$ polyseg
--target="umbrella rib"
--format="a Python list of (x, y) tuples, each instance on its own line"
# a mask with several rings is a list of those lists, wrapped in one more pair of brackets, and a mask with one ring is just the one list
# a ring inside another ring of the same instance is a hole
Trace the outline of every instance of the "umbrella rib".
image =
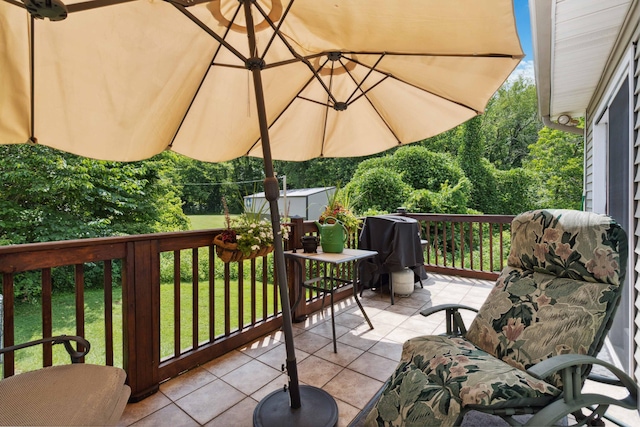
[[(268, 127), (271, 128), (272, 125), (275, 124), (293, 103), (297, 99), (301, 99), (317, 103), (324, 106), (325, 104), (321, 103), (317, 101), (305, 98), (300, 96), (300, 93), (305, 90), (314, 79), (315, 78), (311, 76), (295, 97), (294, 95), (289, 102), (269, 125)], [(249, 152), (254, 149), (260, 139), (259, 137), (251, 146), (247, 151), (246, 155), (249, 155)]]
[[(352, 94), (348, 98), (345, 102), (349, 104), (351, 100), (358, 90), (365, 92), (361, 88), (362, 85), (376, 68), (383, 58), (384, 58), (385, 54), (383, 53), (372, 67), (370, 67), (365, 77), (358, 83), (349, 70), (343, 65), (343, 66), (349, 75), (352, 79), (357, 85)], [(340, 58), (344, 58), (348, 60), (352, 58), (347, 58), (343, 56)], [(377, 86), (376, 83), (373, 87)], [(371, 88), (366, 91), (371, 89)]]
[[(361, 97), (371, 90), (380, 83), (387, 78), (391, 78), (406, 85), (410, 86), (421, 91), (426, 92), (434, 96), (444, 100), (455, 104), (475, 112), (477, 114), (481, 113), (479, 111), (466, 104), (460, 102), (443, 96), (421, 87), (406, 81), (404, 81), (391, 74), (376, 70), (380, 73), (386, 76), (386, 77), (365, 91), (360, 95), (351, 101), (350, 104), (356, 101)], [(348, 59), (362, 66), (368, 68), (372, 68), (365, 64), (364, 64), (357, 60), (352, 58)], [(349, 74), (355, 83), (355, 80), (350, 72)], [(379, 61), (375, 63), (377, 64)]]
[(285, 19), (289, 12), (295, 0), (291, 0), (287, 6), (282, 16), (279, 21), (277, 27), (268, 15), (256, 1), (254, 4), (254, 6), (259, 12), (274, 31), (263, 52), (261, 59), (264, 60), (269, 49), (278, 34), (279, 34), (281, 25), (284, 23)]
[(238, 58), (245, 63), (247, 62), (247, 58), (225, 40), (212, 30), (205, 24), (196, 17), (190, 12), (182, 5), (176, 2), (168, 0), (164, 0), (171, 4), (204, 31), (225, 47)]

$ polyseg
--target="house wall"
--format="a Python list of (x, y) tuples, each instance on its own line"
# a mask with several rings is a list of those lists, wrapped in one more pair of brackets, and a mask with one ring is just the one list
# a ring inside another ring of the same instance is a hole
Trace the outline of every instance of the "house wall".
[(597, 146), (603, 138), (600, 132), (606, 131), (606, 125), (597, 125), (607, 121), (603, 114), (603, 106), (607, 104), (622, 71), (629, 74), (631, 87), (631, 123), (630, 154), (632, 161), (630, 177), (631, 190), (629, 196), (631, 219), (626, 228), (629, 232), (629, 266), (626, 284), (633, 287), (630, 310), (633, 344), (633, 357), (631, 369), (636, 379), (640, 379), (640, 301), (638, 297), (640, 293), (640, 143), (640, 50), (637, 45), (640, 40), (640, 9), (639, 2), (634, 2), (612, 53), (604, 70), (598, 87), (587, 109), (585, 127), (584, 209), (589, 211), (604, 212), (606, 208), (606, 194), (602, 195), (602, 164), (606, 164), (606, 158), (602, 159), (603, 147)]

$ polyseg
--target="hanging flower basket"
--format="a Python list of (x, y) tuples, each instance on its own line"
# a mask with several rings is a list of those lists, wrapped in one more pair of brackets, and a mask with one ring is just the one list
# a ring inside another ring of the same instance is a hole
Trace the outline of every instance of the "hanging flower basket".
[(262, 247), (247, 254), (238, 249), (238, 244), (225, 242), (222, 239), (221, 235), (217, 235), (214, 239), (213, 242), (216, 247), (216, 253), (221, 260), (226, 263), (233, 262), (237, 262), (263, 256), (265, 256), (273, 251), (274, 247), (273, 245)]

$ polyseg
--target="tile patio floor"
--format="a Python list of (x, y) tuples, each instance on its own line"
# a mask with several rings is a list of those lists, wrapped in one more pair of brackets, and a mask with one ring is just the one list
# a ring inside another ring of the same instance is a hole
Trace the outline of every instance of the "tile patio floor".
[[(410, 297), (395, 297), (395, 305), (391, 306), (389, 295), (365, 290), (361, 301), (375, 328), (370, 330), (352, 297), (336, 304), (336, 334), (338, 338), (338, 353), (333, 353), (330, 312), (316, 313), (303, 323), (294, 324), (295, 345), (300, 384), (307, 384), (324, 389), (336, 399), (339, 412), (338, 427), (347, 426), (380, 388), (394, 369), (400, 357), (403, 341), (419, 335), (443, 333), (445, 329), (443, 314), (435, 319), (422, 317), (418, 311), (430, 306), (447, 303), (461, 303), (477, 308), (483, 303), (494, 282), (430, 274), (422, 289), (418, 284)], [(162, 384), (159, 392), (137, 403), (128, 404), (119, 424), (123, 426), (194, 426), (247, 427), (252, 426), (253, 411), (260, 400), (271, 392), (284, 386), (287, 381), (280, 369), (286, 358), (283, 334), (278, 331), (265, 336), (249, 345), (238, 349)], [(631, 425), (640, 425), (640, 419), (635, 411), (616, 410), (615, 416)]]

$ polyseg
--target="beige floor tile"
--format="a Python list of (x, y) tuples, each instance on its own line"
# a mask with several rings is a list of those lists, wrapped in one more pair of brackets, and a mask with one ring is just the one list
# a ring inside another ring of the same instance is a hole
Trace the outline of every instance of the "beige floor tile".
[(338, 407), (338, 415), (339, 417), (337, 427), (347, 427), (352, 420), (359, 414), (360, 411), (361, 410), (339, 399), (335, 399)]
[[(332, 339), (333, 333), (332, 324), (330, 320), (326, 322), (321, 324), (309, 330), (311, 332), (325, 337), (326, 338)], [(335, 323), (335, 332), (336, 338), (338, 338), (351, 330), (352, 329), (342, 325)]]
[[(384, 338), (384, 328), (382, 331), (377, 328), (372, 330), (361, 330), (363, 331), (353, 330), (342, 336), (338, 340), (338, 345), (344, 344), (366, 351), (368, 350), (380, 340)], [(390, 328), (389, 331), (393, 329), (394, 328)]]
[(259, 339), (253, 342), (246, 346), (239, 348), (239, 351), (246, 355), (254, 358), (260, 355), (281, 344), (284, 340), (280, 342), (281, 334), (270, 334)]
[[(415, 310), (419, 309), (424, 304), (425, 298), (420, 298), (420, 293), (414, 292), (410, 297), (400, 298), (396, 297), (395, 305), (400, 306), (411, 308)], [(430, 295), (428, 295), (426, 299), (430, 299)]]
[(221, 377), (223, 381), (245, 394), (249, 395), (262, 387), (274, 379), (281, 375), (281, 370), (273, 368), (257, 360), (253, 360), (249, 362)]
[[(253, 393), (249, 396), (256, 401), (259, 401), (272, 392), (276, 390), (282, 390), (286, 385), (288, 388), (289, 380), (287, 374), (281, 373), (280, 375)], [(298, 384), (302, 384), (300, 380)]]
[(425, 335), (429, 334), (445, 320), (445, 312), (441, 313), (437, 313), (426, 317), (419, 314), (414, 315), (409, 317), (403, 322), (398, 326), (405, 329), (413, 330), (422, 333)]
[(383, 339), (378, 341), (374, 346), (370, 348), (368, 352), (374, 354), (388, 358), (397, 362), (400, 360), (402, 352), (402, 343), (395, 342), (394, 340)]
[(176, 403), (179, 407), (200, 424), (205, 424), (235, 405), (246, 397), (244, 394), (227, 384), (222, 380), (218, 379), (180, 399)]
[(365, 375), (380, 381), (385, 382), (393, 372), (397, 366), (397, 362), (388, 358), (367, 352), (362, 355), (351, 363), (347, 368), (354, 371)]
[(338, 375), (343, 368), (341, 366), (312, 355), (307, 358), (298, 364), (299, 379), (305, 383), (312, 386), (321, 388), (328, 382), (337, 375)]
[(124, 426), (130, 425), (172, 403), (170, 399), (162, 393), (158, 392), (137, 403), (128, 403), (124, 412), (117, 425)]
[(234, 350), (205, 364), (202, 367), (218, 377), (225, 375), (235, 369), (252, 360), (252, 358), (236, 350)]
[[(382, 312), (377, 314), (373, 317), (371, 319), (374, 324), (374, 327), (380, 323), (386, 325), (394, 326), (398, 326), (406, 320), (407, 316), (414, 314), (417, 310), (411, 310), (411, 313), (397, 313), (389, 311)], [(399, 307), (395, 306), (396, 310)], [(391, 310), (391, 308), (388, 309)]]
[(244, 399), (206, 424), (205, 427), (253, 427), (253, 413), (258, 402), (249, 397)]
[(200, 425), (196, 421), (183, 411), (175, 404), (171, 404), (157, 411), (137, 422), (132, 426), (139, 427), (154, 427), (161, 426), (184, 427), (190, 427)]
[(354, 314), (347, 312), (340, 314), (336, 316), (335, 321), (337, 325), (341, 325), (347, 327), (351, 329), (358, 327), (366, 323), (366, 321), (362, 314)]
[(408, 340), (416, 337), (430, 334), (424, 332), (407, 329), (401, 328), (403, 327), (398, 327), (384, 337), (390, 340), (395, 341), (399, 343), (403, 343)]
[(344, 367), (360, 356), (365, 351), (342, 343), (338, 344), (338, 352), (334, 353), (333, 343), (330, 343), (316, 352), (314, 355), (330, 362)]
[(324, 389), (337, 399), (339, 399), (361, 410), (382, 386), (383, 382), (376, 380), (372, 378), (345, 368), (338, 376), (325, 385)]
[[(256, 359), (268, 365), (277, 370), (281, 370), (282, 365), (285, 364), (286, 366), (286, 345), (280, 345), (257, 357)], [(299, 362), (309, 356), (310, 354), (298, 349), (295, 349), (295, 357), (298, 363)]]
[(299, 349), (308, 353), (311, 354), (333, 341), (329, 338), (327, 338), (309, 331), (304, 332), (295, 337), (294, 345), (296, 349)]
[(160, 391), (172, 400), (174, 401), (211, 382), (215, 380), (216, 376), (202, 367), (200, 367), (186, 372), (170, 381), (161, 384)]

